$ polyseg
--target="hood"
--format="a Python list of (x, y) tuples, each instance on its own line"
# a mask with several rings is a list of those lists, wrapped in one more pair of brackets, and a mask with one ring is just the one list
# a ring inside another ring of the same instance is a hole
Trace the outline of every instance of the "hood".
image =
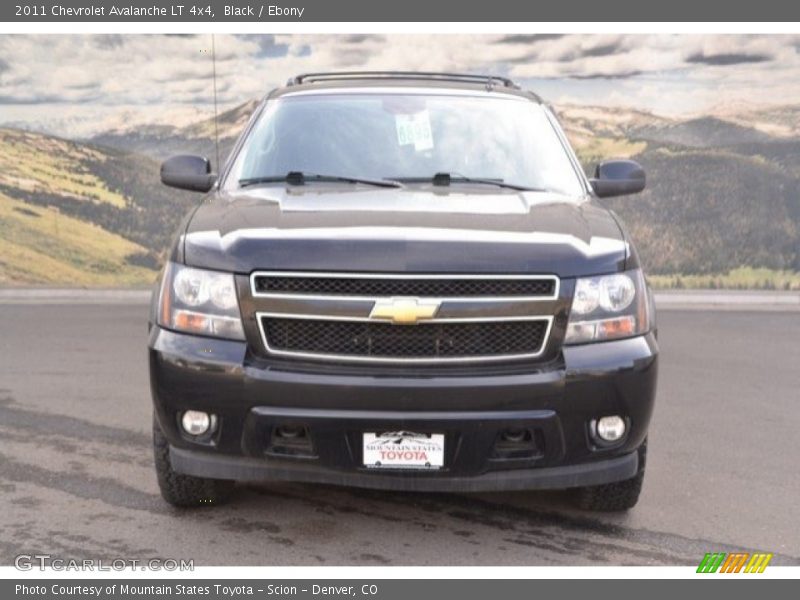
[(611, 212), (587, 198), (580, 202), (558, 194), (496, 190), (460, 191), (456, 188), (373, 188), (315, 184), (304, 186), (272, 186), (218, 194), (197, 209), (184, 234), (184, 261), (191, 266), (243, 273), (259, 269), (370, 272), (467, 273), (523, 273), (552, 274), (569, 277), (622, 271), (629, 251), (622, 232)]

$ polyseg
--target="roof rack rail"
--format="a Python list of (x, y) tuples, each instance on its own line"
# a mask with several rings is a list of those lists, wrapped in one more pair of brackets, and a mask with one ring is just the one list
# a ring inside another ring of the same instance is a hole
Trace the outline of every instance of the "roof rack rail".
[(320, 72), (300, 74), (288, 80), (287, 85), (299, 85), (305, 83), (358, 79), (389, 79), (416, 80), (425, 79), (435, 81), (445, 81), (471, 83), (483, 83), (489, 88), (499, 85), (506, 88), (520, 89), (520, 86), (509, 78), (492, 75), (452, 73), (405, 71), (345, 71), (341, 72)]

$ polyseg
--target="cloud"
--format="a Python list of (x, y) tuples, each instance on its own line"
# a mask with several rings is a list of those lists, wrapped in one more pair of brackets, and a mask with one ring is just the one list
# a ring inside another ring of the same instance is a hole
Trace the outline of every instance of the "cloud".
[(381, 35), (361, 34), (355, 34), (353, 35), (346, 35), (338, 37), (331, 53), (334, 68), (355, 68), (366, 64), (373, 55), (381, 52), (386, 45), (386, 37)]
[(290, 52), (292, 56), (299, 57), (306, 57), (311, 55), (311, 45), (304, 45), (298, 46), (290, 47)]
[(263, 35), (255, 34), (240, 34), (235, 37), (241, 40), (255, 42), (260, 50), (255, 55), (256, 58), (276, 58), (286, 56), (289, 51), (289, 43), (277, 43), (275, 35), (268, 34)]
[(334, 67), (339, 68), (352, 68), (364, 65), (367, 61), (370, 53), (357, 48), (343, 48), (338, 50), (334, 54)]
[(109, 49), (112, 50), (120, 48), (125, 44), (125, 37), (120, 34), (104, 34), (102, 35), (92, 36), (91, 41), (98, 49), (105, 50)]
[(623, 45), (619, 41), (601, 45), (588, 48), (582, 51), (582, 57), (594, 57), (609, 56), (618, 53), (623, 49)]
[(533, 44), (541, 42), (556, 40), (565, 37), (565, 34), (514, 34), (512, 35), (506, 35), (495, 41), (498, 44)]
[[(259, 98), (297, 73), (342, 70), (393, 70), (458, 71), (509, 76), (549, 98), (600, 104), (624, 103), (650, 110), (692, 111), (715, 102), (746, 97), (765, 102), (800, 103), (800, 36), (754, 35), (655, 35), (563, 34), (331, 35), (301, 34), (226, 35), (215, 35), (217, 84), (220, 106), (230, 107), (253, 98)], [(0, 102), (4, 120), (43, 120), (69, 113), (71, 123), (84, 119), (89, 129), (97, 115), (125, 114), (129, 122), (136, 111), (151, 121), (173, 122), (177, 115), (210, 114), (213, 96), (210, 34), (189, 35), (0, 35)]]
[(701, 53), (695, 53), (687, 58), (686, 62), (692, 64), (703, 64), (713, 66), (727, 66), (743, 64), (767, 62), (774, 58), (766, 54), (725, 53), (709, 55)]
[(338, 37), (338, 41), (343, 44), (361, 44), (372, 41), (379, 42), (384, 42), (387, 38), (382, 35), (372, 34), (349, 34)]
[(93, 81), (74, 81), (64, 84), (64, 87), (69, 90), (98, 90), (99, 86), (97, 82)]
[(13, 104), (36, 105), (59, 102), (63, 99), (61, 95), (43, 95), (34, 97), (23, 95), (16, 95), (0, 94), (0, 105), (5, 104)]
[(632, 70), (628, 71), (618, 72), (606, 74), (601, 73), (575, 74), (568, 77), (577, 80), (605, 79), (609, 80), (633, 78), (643, 74), (643, 71), (639, 70)]

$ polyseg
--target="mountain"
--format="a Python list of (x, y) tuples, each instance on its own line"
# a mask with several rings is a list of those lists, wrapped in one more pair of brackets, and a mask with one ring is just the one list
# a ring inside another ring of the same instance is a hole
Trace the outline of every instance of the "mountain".
[(573, 144), (585, 142), (588, 138), (595, 137), (629, 138), (634, 137), (633, 132), (646, 127), (666, 127), (672, 125), (677, 121), (645, 111), (622, 107), (614, 108), (566, 104), (557, 106), (556, 111)]
[(664, 124), (657, 123), (640, 126), (628, 132), (630, 136), (661, 143), (700, 148), (710, 148), (748, 143), (768, 142), (772, 141), (772, 136), (757, 129), (722, 119), (717, 117), (707, 116), (680, 122)]
[(219, 134), (220, 157), (223, 162), (258, 104), (258, 100), (251, 100), (219, 114), (216, 120), (212, 117), (181, 126), (161, 125), (139, 125), (128, 127), (119, 127), (97, 134), (88, 140), (91, 143), (124, 151), (143, 154), (160, 161), (176, 154), (197, 154), (209, 157), (215, 162), (216, 150), (215, 141), (215, 131)]
[(573, 144), (582, 145), (596, 137), (646, 141), (661, 144), (709, 148), (750, 143), (778, 141), (782, 139), (800, 138), (800, 107), (763, 108), (759, 110), (754, 107), (738, 107), (742, 112), (733, 112), (732, 107), (726, 107), (724, 112), (680, 119), (663, 117), (649, 112), (632, 109), (566, 105), (558, 108), (558, 113), (563, 125)]
[[(800, 114), (788, 107), (758, 111), (750, 106), (740, 113), (681, 120), (664, 118), (637, 111), (566, 107), (559, 111), (559, 117), (589, 176), (599, 160), (616, 157), (631, 158), (640, 162), (647, 172), (648, 187), (641, 195), (604, 200), (606, 204), (618, 213), (630, 230), (645, 265), (651, 274), (719, 274), (741, 267), (756, 267), (800, 271), (800, 136), (791, 136), (787, 115)], [(759, 127), (745, 126), (747, 115), (760, 115)], [(769, 135), (769, 129), (780, 131), (783, 135)]]
[(213, 139), (217, 130), (221, 140), (235, 140), (244, 128), (253, 112), (260, 102), (254, 99), (246, 102), (219, 114), (216, 120), (212, 117), (184, 127), (180, 129), (182, 135), (194, 139)]
[[(683, 118), (670, 118), (632, 109), (583, 106), (559, 106), (558, 115), (588, 174), (599, 160), (627, 156), (644, 164), (649, 185), (643, 194), (604, 201), (624, 220), (636, 242), (643, 262), (651, 274), (718, 274), (745, 267), (800, 271), (800, 107), (725, 106), (713, 114)], [(200, 196), (163, 187), (158, 180), (159, 160), (176, 153), (215, 155), (215, 120), (204, 118), (186, 124), (117, 126), (89, 140), (73, 141), (16, 129), (0, 129), (0, 284), (48, 282), (87, 285), (143, 284), (152, 280), (178, 221)], [(221, 155), (225, 157), (258, 102), (249, 101), (220, 114), (217, 120)]]
[(800, 105), (778, 105), (774, 106), (740, 105), (715, 107), (711, 113), (722, 119), (747, 127), (751, 127), (757, 130), (778, 138), (800, 138)]
[[(687, 148), (655, 148), (633, 157), (644, 166), (648, 179), (648, 188), (638, 196), (607, 199), (605, 203), (617, 213), (627, 225), (648, 271), (653, 274), (718, 274), (743, 266), (800, 271), (800, 178), (778, 162), (767, 160), (760, 156), (748, 156), (725, 149)], [(795, 156), (795, 169), (800, 165)]]
[(191, 194), (168, 190), (158, 183), (158, 163), (151, 158), (28, 131), (2, 128), (0, 132), (0, 285), (46, 283), (76, 285), (144, 285), (152, 282), (163, 257), (163, 252), (179, 221), (197, 199)]

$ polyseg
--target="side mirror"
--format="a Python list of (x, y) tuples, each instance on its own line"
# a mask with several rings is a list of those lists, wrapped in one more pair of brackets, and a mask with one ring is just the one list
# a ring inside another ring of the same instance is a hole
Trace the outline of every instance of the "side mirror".
[(216, 181), (216, 175), (211, 173), (211, 164), (207, 158), (191, 155), (180, 155), (169, 158), (162, 163), (160, 171), (161, 182), (165, 185), (181, 189), (200, 192), (208, 192), (213, 186)]
[(646, 184), (646, 178), (644, 170), (637, 162), (630, 160), (612, 160), (599, 163), (596, 168), (595, 175), (590, 181), (594, 191), (598, 197), (611, 197), (638, 193), (644, 189)]

